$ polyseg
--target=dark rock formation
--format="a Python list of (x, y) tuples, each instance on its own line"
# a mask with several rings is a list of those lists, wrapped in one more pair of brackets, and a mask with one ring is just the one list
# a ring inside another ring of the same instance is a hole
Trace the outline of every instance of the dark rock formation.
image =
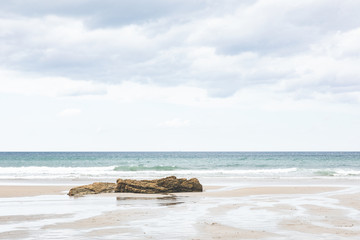
[(118, 179), (116, 189), (115, 187), (115, 192), (121, 192), (142, 193), (146, 193), (150, 194), (157, 193), (161, 193), (184, 192), (202, 192), (202, 186), (196, 178), (193, 178), (189, 180), (182, 178), (178, 179), (174, 176), (170, 176), (165, 178), (153, 180), (144, 180)]
[(97, 182), (95, 182), (95, 183), (87, 185), (71, 188), (68, 194), (70, 196), (79, 196), (87, 194), (88, 194), (109, 193), (114, 192), (116, 185), (115, 183)]

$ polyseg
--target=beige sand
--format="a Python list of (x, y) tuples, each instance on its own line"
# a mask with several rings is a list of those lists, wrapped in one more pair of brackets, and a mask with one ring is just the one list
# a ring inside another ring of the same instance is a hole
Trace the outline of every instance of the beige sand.
[(71, 214), (35, 214), (33, 215), (16, 215), (4, 216), (0, 216), (0, 223), (5, 224), (3, 223), (20, 222), (36, 221), (39, 220), (50, 219), (61, 218), (70, 217), (73, 215)]
[[(201, 195), (212, 197), (238, 197), (258, 195), (267, 195), (290, 194), (312, 194), (333, 191), (340, 190), (343, 188), (335, 187), (320, 187), (312, 186), (314, 187), (288, 186), (271, 186), (267, 187), (256, 187), (242, 188), (226, 191), (217, 191), (207, 192), (201, 193)], [(176, 195), (188, 195), (188, 193), (180, 193)]]
[[(356, 227), (360, 225), (360, 220), (349, 216), (349, 211), (356, 211), (360, 209), (359, 193), (344, 194), (341, 190), (348, 189), (344, 187), (333, 187), (329, 186), (269, 186), (238, 188), (231, 190), (221, 187), (205, 187), (205, 191), (201, 193), (151, 194), (116, 193), (93, 195), (100, 198), (107, 197), (115, 198), (120, 206), (124, 200), (127, 204), (137, 201), (143, 201), (145, 208), (133, 209), (124, 209), (105, 212), (99, 215), (67, 222), (61, 222), (53, 224), (45, 224), (41, 229), (45, 231), (55, 231), (68, 229), (79, 231), (85, 231), (82, 236), (92, 238), (111, 237), (121, 233), (132, 234), (136, 236), (141, 236), (146, 233), (138, 226), (133, 226), (131, 222), (142, 221), (150, 221), (156, 219), (161, 219), (171, 214), (189, 212), (189, 205), (184, 204), (180, 201), (190, 202), (204, 206), (209, 206), (199, 222), (194, 223), (193, 227), (197, 232), (196, 236), (187, 239), (254, 239), (283, 238), (287, 236), (297, 236), (297, 234), (308, 234), (309, 239), (315, 239), (323, 234), (331, 235), (336, 239), (360, 239), (360, 230)], [(240, 224), (236, 227), (225, 224), (217, 220), (244, 208), (249, 208), (252, 212), (265, 211), (279, 215), (277, 226), (277, 231), (267, 229), (248, 229)], [(12, 197), (57, 194), (64, 194), (72, 187), (66, 186), (0, 186), (0, 197)], [(44, 215), (35, 215), (19, 216), (0, 216), (1, 223), (27, 221), (31, 220), (69, 217), (65, 214), (56, 216)], [(29, 234), (25, 231), (9, 231), (0, 237), (11, 238), (21, 238)], [(167, 207), (160, 211), (156, 208), (151, 208), (151, 204), (156, 204)], [(301, 203), (304, 198), (310, 202), (320, 198), (325, 200), (314, 201), (315, 204)], [(323, 206), (321, 201), (325, 201), (329, 206)], [(157, 238), (149, 234), (146, 238)], [(237, 199), (229, 203), (225, 200)]]
[(359, 202), (360, 197), (360, 193), (354, 193), (352, 194), (337, 195), (333, 197), (341, 202), (341, 205), (356, 209), (360, 211), (360, 206)]
[[(220, 197), (238, 197), (255, 195), (282, 194), (311, 194), (332, 191), (340, 190), (342, 188), (334, 187), (303, 187), (299, 186), (291, 187), (293, 186), (277, 187), (258, 187), (242, 188), (226, 191), (213, 191), (221, 189), (223, 187), (217, 186), (210, 186), (208, 187), (204, 187), (204, 192), (200, 193), (177, 193), (174, 195), (181, 196), (197, 196)], [(71, 187), (67, 186), (47, 186), (43, 185), (35, 186), (17, 186), (0, 185), (0, 197), (21, 197), (41, 195), (45, 195), (64, 194), (69, 191)], [(141, 197), (156, 197), (160, 194), (143, 194), (121, 193), (114, 193), (112, 194), (99, 194), (105, 196), (123, 196), (134, 197), (132, 196)]]
[(200, 233), (197, 239), (257, 239), (274, 237), (279, 237), (279, 235), (277, 234), (271, 233), (264, 231), (247, 230), (247, 229), (236, 228), (213, 222), (214, 223), (208, 223), (206, 222), (202, 224), (198, 224), (197, 227)]
[[(344, 189), (340, 187), (333, 187), (315, 186), (311, 187), (291, 186), (280, 186), (258, 187), (241, 188), (230, 190), (222, 191), (223, 187), (217, 186), (219, 187), (210, 186), (212, 187), (204, 187), (204, 192), (195, 192), (173, 193), (167, 195), (170, 195), (182, 197), (227, 197), (225, 198), (238, 197), (250, 196), (259, 195), (285, 195), (289, 194), (293, 195), (300, 194), (312, 194), (328, 192)], [(104, 193), (97, 196), (111, 196), (127, 198), (156, 198), (160, 196), (165, 196), (168, 194), (146, 194), (124, 193)]]
[(13, 197), (25, 197), (29, 196), (46, 195), (63, 194), (64, 191), (68, 191), (69, 190), (69, 186), (42, 186), (44, 185), (38, 186), (12, 186), (0, 185), (0, 197), (4, 198), (5, 196), (6, 198)]

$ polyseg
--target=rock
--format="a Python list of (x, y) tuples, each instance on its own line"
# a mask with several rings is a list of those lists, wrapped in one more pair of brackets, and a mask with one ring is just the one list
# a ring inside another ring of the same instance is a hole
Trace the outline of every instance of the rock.
[(143, 193), (151, 194), (156, 193), (162, 193), (183, 192), (202, 192), (203, 189), (201, 184), (199, 183), (198, 179), (194, 178), (188, 180), (184, 178), (177, 179), (175, 176), (171, 176), (165, 178), (153, 180), (144, 180), (118, 179), (116, 189), (115, 187), (115, 192), (120, 192)]
[(71, 188), (68, 194), (70, 196), (79, 196), (87, 194), (91, 194), (108, 193), (114, 192), (116, 185), (115, 183), (97, 182), (95, 182), (95, 183), (87, 185)]

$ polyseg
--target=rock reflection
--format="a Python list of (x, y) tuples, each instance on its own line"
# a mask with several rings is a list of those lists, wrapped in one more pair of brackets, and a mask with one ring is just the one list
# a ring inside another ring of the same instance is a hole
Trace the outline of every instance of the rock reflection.
[[(152, 204), (160, 206), (172, 206), (182, 204), (185, 202), (183, 201), (179, 201), (180, 199), (181, 198), (170, 194), (170, 195), (158, 196), (150, 196), (152, 197), (142, 196), (120, 197), (115, 198), (119, 201), (118, 204), (121, 205), (147, 205)], [(180, 197), (183, 198), (185, 197)]]

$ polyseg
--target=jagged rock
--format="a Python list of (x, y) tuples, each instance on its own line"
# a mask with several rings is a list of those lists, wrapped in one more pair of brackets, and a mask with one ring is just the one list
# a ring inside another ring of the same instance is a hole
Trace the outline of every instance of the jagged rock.
[(109, 193), (114, 192), (116, 185), (115, 183), (97, 182), (95, 182), (95, 183), (87, 185), (71, 188), (68, 194), (70, 196), (79, 196), (87, 194), (88, 194)]
[(184, 192), (202, 192), (202, 186), (196, 178), (193, 178), (189, 180), (182, 178), (178, 179), (174, 176), (170, 176), (165, 178), (153, 180), (144, 180), (118, 179), (116, 189), (115, 187), (115, 192), (120, 192), (143, 193), (147, 193), (151, 194), (156, 193), (161, 193)]

